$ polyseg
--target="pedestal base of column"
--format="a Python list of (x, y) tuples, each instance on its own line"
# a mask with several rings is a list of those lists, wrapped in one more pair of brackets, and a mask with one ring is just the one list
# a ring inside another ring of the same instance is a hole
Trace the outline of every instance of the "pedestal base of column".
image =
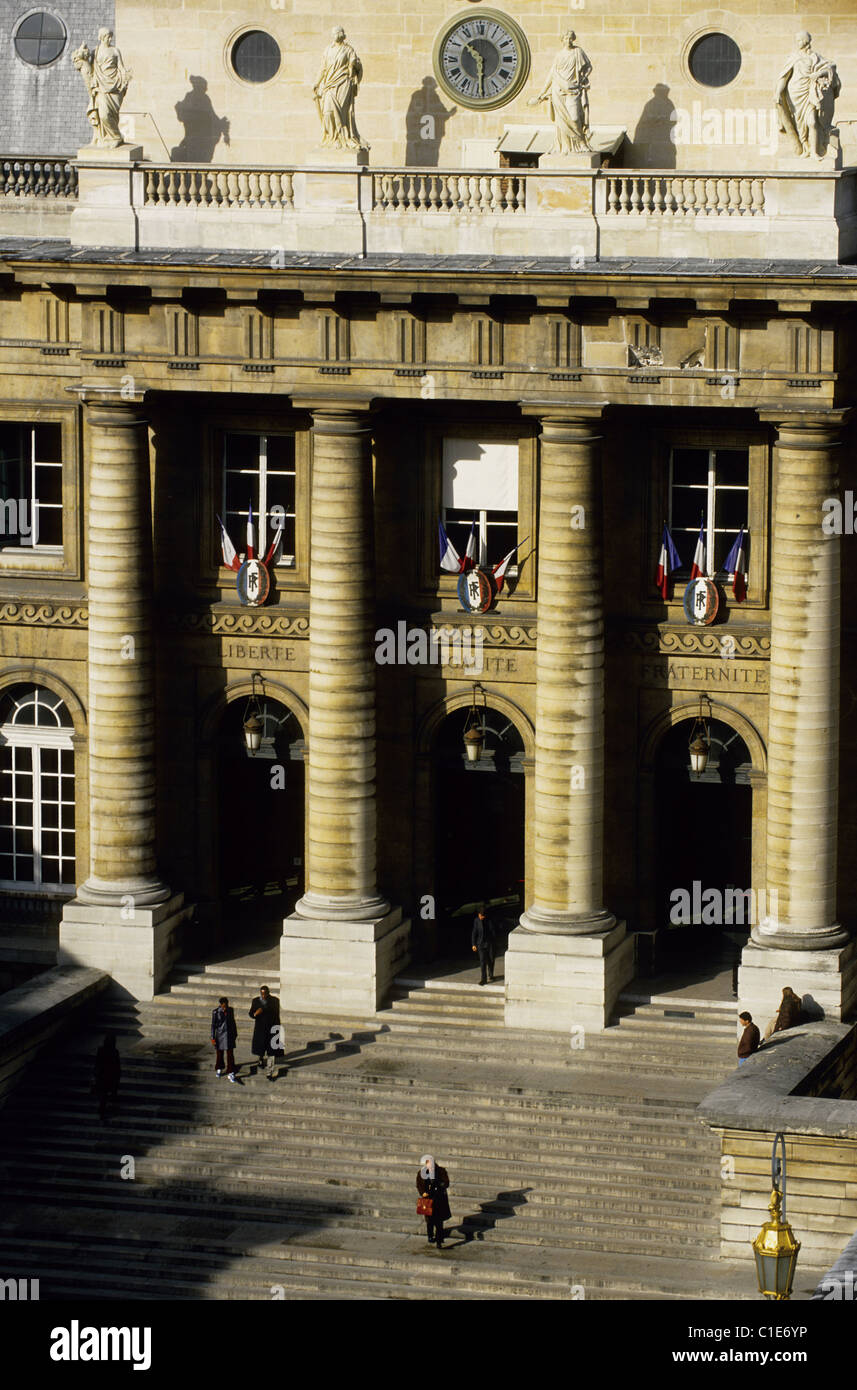
[(115, 981), (138, 1000), (152, 1000), (180, 954), (180, 926), (193, 909), (184, 905), (184, 895), (180, 893), (152, 907), (130, 907), (119, 904), (98, 905), (75, 898), (66, 904), (60, 925), (58, 964), (75, 964), (100, 968), (110, 973)]
[(292, 914), (284, 921), (280, 955), (280, 1003), (284, 1011), (359, 1015), (374, 1014), (384, 1001), (395, 977), (410, 961), (410, 919), (402, 919), (401, 908), (393, 908), (382, 917), (363, 921), (324, 920)]
[(611, 1020), (619, 993), (634, 975), (634, 939), (627, 936), (625, 922), (618, 922), (608, 933), (589, 936), (534, 933), (518, 927), (510, 935), (505, 956), (505, 1024), (509, 1027), (558, 1032), (581, 1028), (595, 1032), (603, 1030)]
[(738, 975), (738, 1009), (749, 1009), (763, 1034), (768, 1021), (779, 1010), (783, 988), (788, 985), (800, 996), (809, 996), (821, 1016), (836, 1020), (849, 1020), (857, 1010), (857, 940), (851, 940), (845, 946), (824, 950), (787, 950), (760, 946), (752, 941), (744, 948)]

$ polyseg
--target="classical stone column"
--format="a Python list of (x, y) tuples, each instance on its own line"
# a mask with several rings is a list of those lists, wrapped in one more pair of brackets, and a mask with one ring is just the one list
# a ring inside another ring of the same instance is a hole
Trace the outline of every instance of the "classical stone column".
[(524, 912), (507, 954), (507, 1021), (510, 1025), (555, 1028), (570, 1024), (603, 1027), (609, 1019), (615, 997), (630, 975), (631, 942), (625, 940), (625, 928), (603, 904), (604, 712), (603, 520), (598, 424), (601, 407), (565, 409), (542, 409), (538, 537), (538, 607), (533, 904)]
[(60, 944), (67, 957), (103, 966), (141, 997), (151, 997), (177, 951), (177, 941), (169, 941), (181, 901), (159, 877), (156, 861), (154, 658), (152, 622), (152, 533), (147, 426), (138, 398), (126, 402), (114, 391), (85, 389), (79, 393), (86, 405), (87, 503), (87, 557), (89, 702), (90, 872), (64, 913)]
[(370, 419), (368, 411), (350, 403), (306, 402), (314, 416), (311, 506), (308, 787), (307, 890), (283, 928), (281, 999), (295, 1007), (374, 1012), (408, 953), (409, 926), (377, 890), (376, 869), (374, 537)]
[(810, 994), (829, 1016), (842, 1017), (857, 999), (857, 962), (848, 931), (837, 921), (837, 847), (838, 825), (841, 536), (823, 531), (825, 499), (840, 497), (839, 468), (842, 426), (848, 411), (784, 410), (760, 415), (776, 425), (775, 502), (772, 536), (771, 648), (768, 748), (767, 887), (763, 919), (753, 927), (751, 944), (744, 951), (739, 982), (740, 1001), (749, 1008), (775, 1008), (787, 983), (800, 994)]

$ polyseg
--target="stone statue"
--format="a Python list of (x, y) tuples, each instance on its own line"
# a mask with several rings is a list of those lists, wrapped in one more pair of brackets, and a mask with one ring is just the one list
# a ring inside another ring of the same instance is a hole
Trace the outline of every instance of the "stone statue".
[(81, 74), (89, 92), (90, 100), (87, 117), (94, 130), (92, 145), (104, 148), (114, 148), (125, 144), (119, 128), (119, 112), (133, 73), (124, 66), (121, 54), (114, 44), (113, 31), (107, 28), (100, 28), (98, 36), (98, 45), (93, 55), (85, 43), (72, 56), (73, 64)]
[(532, 106), (546, 100), (550, 102), (550, 114), (555, 126), (555, 144), (552, 152), (563, 154), (583, 152), (590, 150), (589, 136), (590, 132), (589, 123), (588, 78), (593, 66), (581, 48), (575, 45), (575, 32), (570, 30), (564, 35), (563, 46), (557, 54), (542, 93), (527, 103)]
[(834, 64), (826, 61), (812, 49), (810, 34), (804, 30), (795, 35), (796, 50), (781, 71), (775, 96), (780, 130), (791, 137), (795, 153), (807, 157), (822, 158), (827, 151), (833, 118), (834, 103), (841, 90), (841, 84)]
[(359, 86), (363, 76), (362, 64), (354, 49), (347, 43), (344, 28), (337, 27), (332, 30), (332, 41), (323, 54), (321, 70), (313, 91), (322, 125), (322, 145), (345, 149), (369, 149), (367, 143), (362, 140), (356, 127), (355, 102)]

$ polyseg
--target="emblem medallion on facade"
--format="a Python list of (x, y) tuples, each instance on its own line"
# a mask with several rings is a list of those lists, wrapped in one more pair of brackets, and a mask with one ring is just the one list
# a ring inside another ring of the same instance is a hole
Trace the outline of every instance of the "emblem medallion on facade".
[(241, 604), (249, 606), (259, 606), (264, 604), (270, 591), (270, 578), (265, 562), (254, 558), (244, 560), (236, 576), (236, 586)]
[(719, 607), (719, 595), (716, 585), (712, 580), (700, 576), (690, 581), (686, 586), (683, 597), (683, 608), (688, 621), (694, 625), (709, 625), (715, 620)]
[(516, 22), (499, 11), (481, 7), (473, 11), (461, 12), (445, 23), (435, 41), (433, 60), (434, 72), (443, 91), (460, 105), (471, 109), (488, 110), (508, 103), (519, 93), (529, 74), (530, 52), (524, 33)]
[(457, 590), (460, 603), (466, 611), (483, 613), (489, 610), (494, 601), (496, 588), (492, 574), (483, 568), (473, 568), (461, 574), (458, 581)]

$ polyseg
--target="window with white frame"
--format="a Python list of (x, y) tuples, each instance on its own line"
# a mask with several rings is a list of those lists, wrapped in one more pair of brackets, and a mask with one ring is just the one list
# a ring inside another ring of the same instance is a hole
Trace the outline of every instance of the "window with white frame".
[(284, 529), (282, 546), (276, 564), (287, 567), (295, 565), (296, 468), (295, 463), (295, 439), (293, 434), (261, 434), (245, 432), (225, 432), (223, 443), (223, 519), (228, 533), (239, 554), (246, 552), (247, 523), (249, 510), (252, 505), (256, 542), (256, 556), (264, 558), (282, 520)]
[(0, 703), (0, 887), (26, 886), (57, 890), (75, 886), (75, 800), (73, 728), (70, 716), (60, 697), (41, 687), (18, 685), (6, 691)]
[(63, 548), (63, 506), (62, 491), (63, 475), (61, 426), (56, 423), (25, 423), (2, 421), (0, 425), (0, 549), (23, 547), (57, 551)]
[(745, 527), (745, 556), (749, 551), (748, 525), (749, 517), (749, 451), (745, 448), (719, 448), (673, 447), (670, 456), (669, 521), (670, 531), (682, 562), (681, 572), (690, 570), (701, 523), (703, 525), (707, 575), (723, 574), (723, 564), (741, 528)]
[(476, 521), (477, 563), (489, 567), (498, 563), (514, 546), (518, 538), (518, 499), (519, 447), (517, 441), (448, 436), (443, 439), (442, 467), (443, 471), (442, 492), (443, 521), (448, 536), (460, 556), (465, 554), (472, 525)]

